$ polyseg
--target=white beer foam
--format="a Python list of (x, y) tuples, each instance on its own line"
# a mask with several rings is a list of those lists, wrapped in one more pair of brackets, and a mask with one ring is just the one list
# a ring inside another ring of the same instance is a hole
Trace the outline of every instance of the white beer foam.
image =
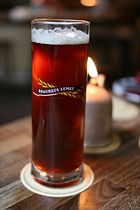
[(32, 42), (44, 44), (55, 45), (71, 45), (80, 44), (84, 44), (89, 42), (89, 35), (73, 27), (69, 28), (63, 28), (65, 29), (58, 28), (46, 30), (42, 29), (32, 29)]

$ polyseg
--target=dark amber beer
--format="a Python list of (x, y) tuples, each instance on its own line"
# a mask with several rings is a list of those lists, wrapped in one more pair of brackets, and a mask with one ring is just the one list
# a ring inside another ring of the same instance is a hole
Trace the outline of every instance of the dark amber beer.
[[(87, 54), (87, 48), (89, 37), (88, 32), (84, 32), (74, 27), (74, 24), (82, 25), (84, 22), (86, 29), (90, 26), (87, 21), (72, 21), (72, 25), (67, 25), (70, 21), (61, 22), (59, 21), (37, 20), (32, 22), (32, 131), (33, 135), (32, 154), (32, 173), (36, 180), (43, 183), (54, 186), (61, 186), (70, 185), (81, 180), (83, 173), (83, 149), (84, 129), (85, 107), (85, 101), (86, 79), (87, 74), (86, 70)], [(43, 26), (46, 25), (51, 25), (51, 29), (45, 28), (38, 29), (38, 26)]]

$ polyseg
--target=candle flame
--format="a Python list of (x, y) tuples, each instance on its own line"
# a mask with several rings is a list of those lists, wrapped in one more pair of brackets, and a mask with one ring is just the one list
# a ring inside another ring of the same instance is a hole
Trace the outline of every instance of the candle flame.
[(97, 78), (98, 77), (98, 73), (94, 62), (91, 57), (88, 57), (87, 65), (87, 69), (90, 76), (91, 77)]

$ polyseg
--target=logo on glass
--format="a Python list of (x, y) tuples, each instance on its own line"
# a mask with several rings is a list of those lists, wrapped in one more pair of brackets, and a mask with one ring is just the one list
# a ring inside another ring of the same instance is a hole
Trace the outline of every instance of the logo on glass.
[(80, 92), (82, 92), (82, 85), (72, 86), (68, 86), (58, 87), (47, 83), (38, 78), (34, 75), (34, 76), (36, 79), (38, 83), (41, 87), (39, 88), (35, 88), (34, 86), (33, 91), (33, 93), (36, 95), (41, 96), (39, 95), (44, 96), (50, 96), (59, 94), (75, 98), (79, 98), (81, 97)]

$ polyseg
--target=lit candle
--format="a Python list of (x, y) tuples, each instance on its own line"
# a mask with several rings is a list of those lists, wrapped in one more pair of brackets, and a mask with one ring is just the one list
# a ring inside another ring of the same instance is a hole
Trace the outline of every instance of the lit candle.
[(88, 72), (92, 78), (87, 86), (86, 97), (86, 113), (85, 134), (85, 147), (99, 147), (109, 145), (111, 142), (112, 120), (112, 106), (111, 97), (108, 91), (103, 87), (104, 85), (105, 76), (103, 75), (98, 75), (95, 64), (94, 63), (91, 59), (92, 58), (88, 58), (87, 69), (88, 67)]

